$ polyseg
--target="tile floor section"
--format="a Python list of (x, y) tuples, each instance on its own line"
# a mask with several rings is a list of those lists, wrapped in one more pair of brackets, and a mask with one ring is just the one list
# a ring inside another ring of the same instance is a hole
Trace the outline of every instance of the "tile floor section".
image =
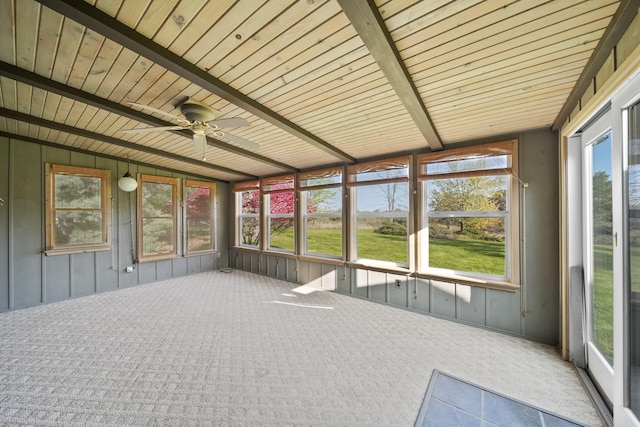
[(487, 390), (436, 370), (434, 370), (424, 401), (415, 425), (419, 427), (440, 427), (444, 426), (483, 427), (574, 427), (586, 425), (562, 417), (544, 410)]

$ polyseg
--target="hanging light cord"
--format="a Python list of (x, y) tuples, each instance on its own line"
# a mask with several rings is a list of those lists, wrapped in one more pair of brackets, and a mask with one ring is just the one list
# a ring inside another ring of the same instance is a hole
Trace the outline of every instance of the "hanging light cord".
[(128, 193), (127, 201), (128, 201), (129, 222), (130, 236), (130, 241), (131, 259), (134, 264), (136, 264), (139, 262), (136, 258), (134, 249), (133, 228), (133, 216), (131, 204), (131, 194), (133, 193)]

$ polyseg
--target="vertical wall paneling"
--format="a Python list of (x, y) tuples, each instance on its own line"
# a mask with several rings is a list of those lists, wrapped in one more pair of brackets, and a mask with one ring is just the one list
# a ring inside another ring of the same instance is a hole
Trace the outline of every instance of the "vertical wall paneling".
[[(501, 291), (497, 290), (487, 289), (486, 294), (487, 305), (486, 306), (486, 326), (493, 328), (518, 334), (521, 334), (520, 313), (520, 290), (514, 293)], [(548, 331), (552, 333), (557, 331)]]
[(11, 198), (9, 206), (11, 210), (10, 238), (11, 266), (12, 277), (9, 286), (12, 287), (13, 308), (19, 308), (38, 304), (42, 302), (41, 275), (42, 264), (41, 260), (44, 236), (44, 209), (43, 186), (44, 165), (41, 159), (41, 153), (40, 146), (22, 141), (12, 140), (10, 144), (11, 148), (10, 156), (12, 164), (10, 169), (11, 177)]
[[(156, 266), (157, 263), (153, 262), (147, 262), (145, 263), (140, 263), (137, 268), (139, 283), (149, 283), (157, 281)], [(123, 273), (133, 276), (134, 273)]]
[[(100, 292), (213, 269), (216, 265), (216, 253), (193, 257), (194, 267), (190, 270), (187, 257), (135, 265), (137, 192), (125, 193), (117, 188), (117, 181), (127, 170), (127, 162), (74, 151), (59, 147), (53, 147), (0, 137), (0, 198), (4, 199), (0, 206), (0, 312)], [(112, 250), (71, 254), (45, 255), (45, 163), (69, 165), (111, 170), (111, 227)], [(227, 258), (228, 239), (224, 229), (225, 213), (216, 211), (217, 230), (216, 243)], [(134, 175), (138, 172), (167, 176), (173, 176), (173, 172), (146, 167), (140, 167), (131, 162), (130, 172)], [(224, 200), (229, 197), (227, 184), (222, 184), (222, 189), (216, 191), (216, 199), (222, 202), (219, 209), (226, 209)], [(125, 273), (126, 266), (136, 266), (132, 273)], [(180, 179), (187, 178), (178, 173)], [(132, 258), (132, 241), (134, 253)], [(222, 219), (222, 225), (217, 221)]]
[(336, 278), (337, 282), (337, 286), (336, 291), (345, 294), (351, 294), (351, 273), (349, 268), (345, 266), (339, 266), (336, 270), (337, 277)]
[(423, 312), (430, 312), (430, 281), (426, 279), (416, 278), (412, 281), (413, 287), (412, 292), (410, 296), (410, 303), (409, 307)]
[(388, 302), (393, 305), (398, 306), (405, 307), (409, 307), (408, 302), (408, 291), (409, 287), (408, 278), (405, 276), (397, 275), (393, 274), (389, 274), (388, 293)]
[(201, 270), (201, 257), (199, 256), (191, 256), (186, 258), (187, 264), (188, 274), (195, 274), (200, 272)]
[(323, 264), (322, 267), (321, 285), (321, 289), (328, 291), (335, 291), (337, 284), (337, 266)]
[[(221, 258), (217, 252), (213, 254), (208, 254), (198, 257), (200, 260), (200, 271), (208, 271), (218, 269), (222, 267), (218, 262)], [(226, 262), (224, 266), (228, 266), (228, 262)], [(228, 256), (225, 258), (228, 259)]]
[(173, 276), (173, 270), (174, 262), (177, 266), (178, 261), (184, 261), (184, 257), (180, 259), (162, 260), (151, 264), (155, 264), (156, 270), (156, 275), (155, 280), (165, 280)]
[(387, 273), (380, 272), (374, 271), (369, 271), (368, 274), (369, 297), (373, 300), (380, 302), (387, 302)]
[(71, 276), (72, 290), (71, 297), (80, 296), (95, 293), (96, 286), (95, 281), (96, 274), (95, 271), (95, 252), (90, 252), (86, 253), (71, 254)]
[(560, 253), (559, 242), (559, 183), (557, 135), (548, 132), (540, 131), (522, 135), (519, 151), (521, 162), (521, 178), (528, 183), (524, 200), (526, 212), (520, 215), (526, 231), (525, 252), (523, 260), (526, 269), (522, 291), (521, 311), (528, 312), (521, 319), (523, 324), (521, 333), (551, 343), (558, 343), (559, 335), (558, 325), (560, 321), (559, 312), (560, 299), (559, 266)]
[(351, 294), (358, 297), (364, 298), (368, 298), (369, 294), (369, 290), (368, 271), (354, 268), (355, 269), (351, 269), (352, 275), (352, 279)]
[(294, 258), (286, 258), (286, 266), (287, 268), (286, 273), (285, 280), (296, 283), (298, 282), (298, 260)]
[(431, 313), (442, 316), (452, 318), (456, 318), (456, 286), (454, 283), (432, 280), (431, 281), (431, 299), (430, 303), (431, 309)]
[(464, 321), (480, 325), (486, 325), (486, 309), (485, 305), (486, 297), (486, 289), (478, 287), (456, 284), (456, 311), (458, 319)]
[(120, 191), (117, 185), (119, 177), (118, 172), (118, 163), (116, 160), (97, 157), (95, 160), (95, 167), (99, 169), (107, 169), (111, 171), (111, 216), (110, 229), (112, 246), (110, 251), (102, 251), (94, 253), (95, 267), (95, 291), (99, 292), (117, 288), (118, 284), (118, 267), (117, 269), (120, 241), (118, 234), (118, 212), (119, 196), (126, 193)]
[(71, 297), (71, 274), (70, 255), (58, 255), (54, 256), (43, 256), (45, 271), (43, 275), (45, 278), (45, 301), (48, 302), (63, 300)]
[(4, 311), (9, 309), (10, 282), (9, 267), (10, 254), (9, 247), (9, 212), (11, 200), (9, 191), (10, 169), (10, 143), (8, 138), (0, 137), (0, 171), (6, 171), (0, 174), (0, 272), (0, 312)]
[[(117, 255), (115, 259), (117, 260), (116, 270), (118, 273), (118, 287), (128, 287), (140, 283), (145, 283), (140, 277), (140, 265), (131, 273), (126, 273), (126, 267), (134, 264), (134, 259), (137, 258), (137, 236), (136, 232), (137, 224), (137, 194), (139, 189), (129, 193), (123, 191), (118, 188), (116, 183), (116, 187), (112, 187), (112, 195), (116, 194), (117, 208), (117, 218), (112, 219), (117, 227), (117, 243), (116, 247)], [(116, 175), (117, 179), (123, 176), (127, 170), (127, 162), (118, 162)], [(129, 170), (132, 176), (136, 176), (139, 171), (137, 165), (130, 163)]]

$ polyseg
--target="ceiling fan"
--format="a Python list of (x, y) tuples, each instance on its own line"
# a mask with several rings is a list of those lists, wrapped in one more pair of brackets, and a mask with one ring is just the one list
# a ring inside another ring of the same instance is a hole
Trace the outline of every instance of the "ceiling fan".
[(129, 102), (131, 105), (157, 113), (177, 121), (177, 125), (127, 129), (123, 129), (122, 132), (131, 133), (136, 133), (171, 130), (183, 130), (188, 129), (192, 131), (196, 152), (202, 155), (205, 161), (204, 154), (207, 141), (206, 136), (213, 136), (217, 138), (221, 138), (250, 149), (256, 149), (260, 147), (258, 144), (220, 130), (222, 128), (226, 128), (245, 127), (250, 125), (248, 121), (239, 117), (223, 119), (215, 119), (219, 112), (211, 107), (189, 98), (179, 105), (183, 118), (146, 105), (133, 102)]

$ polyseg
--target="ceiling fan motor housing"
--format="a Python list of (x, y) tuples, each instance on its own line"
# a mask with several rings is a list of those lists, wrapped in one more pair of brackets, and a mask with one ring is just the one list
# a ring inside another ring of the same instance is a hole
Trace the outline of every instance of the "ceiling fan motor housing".
[(217, 115), (217, 111), (210, 107), (200, 103), (189, 100), (181, 105), (181, 111), (185, 118), (191, 122), (207, 122), (214, 119)]

